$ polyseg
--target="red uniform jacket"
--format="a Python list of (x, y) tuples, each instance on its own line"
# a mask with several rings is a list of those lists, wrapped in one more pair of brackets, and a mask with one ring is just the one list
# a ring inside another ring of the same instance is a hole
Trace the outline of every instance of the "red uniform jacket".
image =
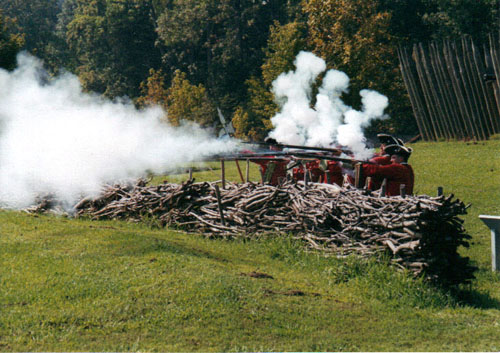
[(388, 179), (387, 180), (386, 196), (393, 196), (400, 195), (400, 185), (404, 183), (407, 194), (413, 194), (414, 178), (414, 174), (411, 166), (405, 163), (400, 164), (398, 163), (393, 163), (389, 165), (379, 165), (363, 164), (363, 172), (364, 176), (369, 176), (378, 180)]
[(389, 155), (384, 155), (380, 156), (376, 156), (370, 159), (370, 161), (375, 163), (379, 165), (387, 165), (391, 164), (391, 156)]
[[(379, 155), (374, 157), (370, 159), (370, 161), (379, 165), (389, 165), (392, 163), (391, 160), (391, 156), (387, 154), (385, 155)], [(371, 177), (371, 181), (368, 185), (369, 190), (377, 190), (380, 188), (384, 178), (382, 177), (373, 176)], [(363, 178), (367, 177), (363, 174)]]
[(261, 173), (263, 177), (264, 182), (275, 186), (279, 184), (282, 180), (286, 179), (286, 171), (287, 161), (277, 160), (273, 161), (271, 156), (271, 158), (259, 160), (254, 160), (253, 162), (259, 165)]
[(320, 162), (319, 160), (316, 160), (309, 162), (306, 164), (306, 168), (311, 172), (312, 182), (319, 182), (321, 178), (324, 174), (324, 172), (320, 167)]
[[(305, 167), (310, 173), (312, 182), (321, 182), (321, 179), (324, 174), (324, 172), (320, 167), (320, 162), (317, 160), (313, 160), (315, 161), (307, 162)], [(293, 176), (294, 180), (298, 181), (300, 180), (304, 180), (304, 167), (302, 164), (293, 169)]]
[(343, 180), (342, 169), (340, 165), (337, 161), (328, 161), (327, 164), (327, 168), (326, 170), (321, 177), (321, 182), (326, 183), (328, 183), (328, 179), (332, 184), (334, 183), (340, 186), (344, 185), (343, 184)]

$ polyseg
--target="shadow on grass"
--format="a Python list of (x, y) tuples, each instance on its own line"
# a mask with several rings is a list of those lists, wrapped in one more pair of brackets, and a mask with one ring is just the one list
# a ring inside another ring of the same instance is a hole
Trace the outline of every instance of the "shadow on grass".
[(496, 299), (491, 297), (488, 293), (481, 292), (477, 290), (471, 289), (463, 289), (452, 292), (453, 297), (457, 300), (458, 304), (464, 306), (469, 306), (473, 308), (480, 309), (500, 309), (500, 301)]
[[(492, 297), (487, 290), (485, 291), (478, 290), (473, 288), (474, 282), (472, 284), (463, 286), (454, 290), (449, 291), (460, 305), (469, 306), (473, 308), (484, 309), (496, 309), (500, 310), (500, 300)], [(483, 269), (476, 270), (476, 281), (480, 281), (482, 283), (490, 283), (494, 287), (500, 283), (500, 273), (496, 273)]]

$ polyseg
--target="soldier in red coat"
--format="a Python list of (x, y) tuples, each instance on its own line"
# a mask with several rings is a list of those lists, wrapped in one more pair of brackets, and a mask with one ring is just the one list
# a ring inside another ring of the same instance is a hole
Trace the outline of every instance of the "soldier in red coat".
[(304, 174), (306, 170), (309, 174), (308, 178), (310, 182), (329, 183), (337, 183), (338, 185), (342, 185), (343, 179), (342, 174), (342, 170), (339, 163), (335, 161), (330, 161), (322, 159), (314, 160), (309, 160), (305, 162), (307, 160), (301, 159), (302, 163), (297, 166), (293, 169), (293, 179), (297, 181), (304, 180)]
[(306, 164), (306, 168), (310, 173), (312, 183), (313, 182), (320, 182), (321, 177), (325, 174), (320, 164), (320, 160), (313, 160), (307, 163)]
[(399, 146), (395, 145), (389, 145), (387, 146), (381, 145), (381, 149), (379, 153), (375, 154), (374, 155), (370, 160), (370, 161), (379, 165), (386, 165), (391, 164), (391, 153), (395, 150), (393, 149)]
[(321, 177), (324, 173), (322, 169), (320, 168), (320, 164), (319, 160), (300, 159), (301, 162), (295, 167), (293, 169), (293, 179), (296, 181), (300, 181), (304, 180), (304, 175), (306, 171), (309, 173), (308, 180), (312, 182), (319, 182)]
[(286, 175), (288, 160), (274, 158), (272, 157), (268, 157), (252, 161), (260, 166), (260, 170), (262, 177), (263, 182), (272, 185), (276, 186), (282, 182), (286, 179)]
[(326, 167), (322, 176), (320, 180), (320, 182), (333, 184), (334, 183), (340, 186), (344, 185), (343, 184), (343, 179), (342, 168), (340, 163), (336, 161), (325, 161), (326, 163)]
[(404, 146), (403, 140), (394, 137), (388, 134), (381, 133), (376, 135), (380, 142), (380, 152), (374, 154), (370, 161), (380, 165), (386, 165), (391, 164), (391, 157), (393, 150), (399, 146)]
[(367, 164), (363, 164), (362, 169), (363, 175), (367, 177), (372, 177), (373, 180), (378, 181), (385, 179), (387, 180), (386, 195), (389, 196), (393, 196), (400, 195), (400, 188), (403, 183), (407, 194), (413, 194), (414, 179), (414, 175), (412, 167), (407, 162), (412, 150), (400, 145), (393, 153), (391, 156), (391, 164), (387, 165)]
[[(289, 160), (281, 158), (282, 159), (277, 158), (274, 156), (270, 156), (261, 159), (253, 160), (253, 162), (259, 165), (262, 178), (263, 182), (269, 184), (276, 186), (286, 179), (287, 167)], [(270, 144), (269, 149), (272, 151), (281, 151), (282, 149), (276, 145), (277, 141), (271, 138), (266, 138), (265, 142)]]
[[(398, 145), (386, 145), (388, 146), (381, 145), (381, 152), (378, 156), (372, 157), (369, 161), (378, 165), (389, 165), (392, 163), (391, 158), (395, 151), (396, 151), (402, 146)], [(367, 186), (371, 190), (376, 190), (380, 188), (382, 184), (384, 178), (377, 177), (371, 176), (371, 180)], [(366, 175), (363, 174), (363, 178), (366, 178)]]

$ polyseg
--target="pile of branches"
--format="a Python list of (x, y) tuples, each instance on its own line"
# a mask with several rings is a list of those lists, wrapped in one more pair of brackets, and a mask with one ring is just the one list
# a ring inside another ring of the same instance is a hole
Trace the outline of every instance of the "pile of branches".
[(248, 236), (265, 232), (287, 233), (306, 241), (312, 248), (342, 256), (354, 253), (366, 256), (387, 251), (398, 266), (442, 284), (457, 284), (471, 281), (475, 267), (470, 265), (468, 258), (461, 257), (456, 250), (461, 246), (468, 247), (470, 238), (463, 226), (463, 221), (457, 216), (466, 214), (467, 206), (452, 195), (435, 197), (426, 196), (384, 197), (378, 193), (346, 186), (342, 188), (335, 185), (311, 183), (306, 186), (302, 183), (287, 182), (277, 187), (252, 183), (238, 184), (227, 184), (225, 189), (219, 189), (216, 183), (188, 181), (182, 184), (166, 184), (148, 187), (144, 181), (134, 185), (116, 185), (107, 187), (98, 199), (82, 199), (75, 207), (76, 216), (94, 219), (115, 219), (141, 221), (155, 219), (162, 226), (177, 227), (186, 231), (196, 231), (212, 236)]

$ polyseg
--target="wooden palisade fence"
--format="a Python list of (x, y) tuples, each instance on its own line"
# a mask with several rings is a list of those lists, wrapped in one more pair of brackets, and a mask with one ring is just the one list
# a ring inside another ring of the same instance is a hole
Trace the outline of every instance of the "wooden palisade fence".
[(415, 44), (412, 51), (407, 48), (400, 48), (398, 52), (401, 70), (410, 99), (421, 137), (425, 140), (431, 141), (445, 139), (483, 140), (494, 134), (500, 133), (500, 39), (499, 35), (489, 35), (489, 47), (477, 47), (469, 37), (464, 37), (460, 40), (456, 41), (433, 42), (427, 45)]

